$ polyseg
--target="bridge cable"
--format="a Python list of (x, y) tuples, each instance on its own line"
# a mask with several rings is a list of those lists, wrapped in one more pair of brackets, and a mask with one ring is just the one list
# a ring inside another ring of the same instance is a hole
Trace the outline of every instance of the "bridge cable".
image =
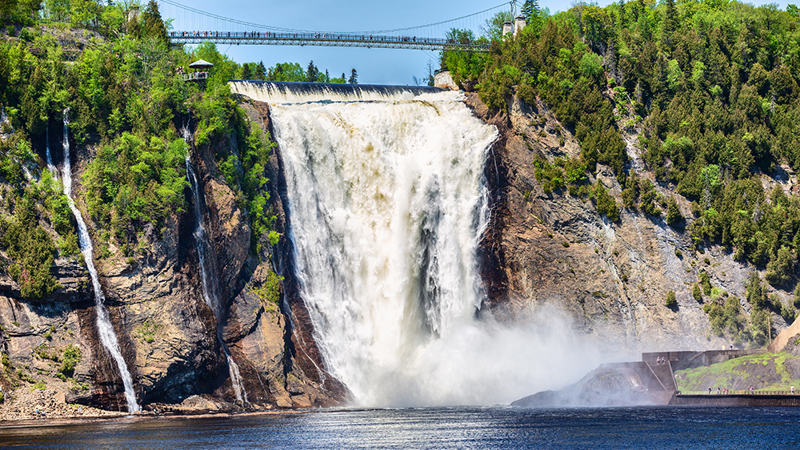
[[(315, 30), (309, 30), (286, 28), (260, 24), (227, 17), (212, 13), (188, 6), (184, 5), (173, 0), (156, 0), (159, 2), (164, 3), (207, 17), (247, 26), (253, 28), (258, 28), (285, 32), (310, 33), (318, 33), (321, 31)], [(456, 18), (424, 25), (414, 26), (394, 29), (363, 31), (339, 32), (327, 32), (330, 33), (359, 34), (378, 34), (398, 32), (437, 26), (456, 21), (469, 18), (506, 6), (509, 3), (505, 2), (501, 4), (475, 13)]]

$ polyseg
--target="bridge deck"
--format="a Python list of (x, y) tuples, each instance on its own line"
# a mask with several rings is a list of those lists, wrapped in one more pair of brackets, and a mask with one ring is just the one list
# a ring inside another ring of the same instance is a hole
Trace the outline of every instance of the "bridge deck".
[(396, 48), (426, 50), (445, 50), (475, 52), (489, 52), (489, 43), (464, 43), (449, 39), (423, 38), (404, 36), (361, 35), (322, 33), (285, 33), (263, 32), (230, 32), (208, 31), (170, 31), (168, 38), (174, 44), (197, 44), (208, 41), (223, 44), (250, 45), (265, 45), (326, 46), (381, 48)]

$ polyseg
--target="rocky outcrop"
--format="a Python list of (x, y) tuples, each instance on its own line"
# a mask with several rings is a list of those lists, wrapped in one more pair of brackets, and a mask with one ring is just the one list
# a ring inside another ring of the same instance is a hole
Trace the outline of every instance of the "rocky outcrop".
[[(125, 254), (107, 234), (100, 234), (87, 213), (81, 194), (80, 177), (93, 153), (93, 147), (75, 145), (73, 194), (88, 223), (95, 246), (95, 258), (110, 315), (124, 359), (132, 375), (139, 402), (147, 409), (171, 410), (175, 411), (311, 407), (336, 405), (346, 398), (346, 389), (325, 371), (310, 329), (304, 328), (303, 313), (294, 312), (297, 302), (286, 298), (295, 288), (289, 288), (291, 263), (274, 253), (287, 252), (288, 240), (283, 237), (275, 249), (262, 237), (262, 254), (251, 255), (251, 232), (248, 216), (232, 190), (223, 182), (213, 154), (237, 151), (233, 139), (210, 146), (192, 148), (192, 160), (197, 170), (203, 205), (196, 205), (190, 191), (186, 190), (187, 211), (176, 211), (160, 229), (148, 224), (138, 235), (135, 249)], [(0, 373), (0, 385), (7, 401), (0, 404), (0, 415), (11, 405), (21, 411), (16, 393), (36, 385), (59, 392), (65, 402), (91, 405), (113, 410), (126, 410), (124, 391), (117, 366), (99, 342), (93, 293), (81, 256), (57, 260), (53, 271), (62, 287), (51, 296), (40, 301), (21, 300), (18, 285), (9, 277), (0, 277), (0, 348), (4, 357)], [(219, 319), (204, 300), (194, 233), (194, 211), (201, 206), (211, 246), (211, 269), (222, 309)], [(278, 217), (275, 228), (285, 234), (286, 218), (279, 193), (279, 159), (274, 155), (269, 170), (272, 207)], [(239, 368), (248, 403), (237, 405), (219, 335)], [(287, 279), (278, 285), (277, 298), (268, 295), (267, 280), (274, 281), (273, 263)], [(69, 348), (78, 348), (80, 355), (73, 370), (61, 371)], [(268, 130), (268, 125), (253, 106), (245, 105), (251, 114)], [(52, 132), (50, 148), (57, 149), (60, 136)], [(62, 153), (54, 151), (56, 161)]]
[[(707, 272), (714, 287), (744, 300), (746, 276), (755, 269), (735, 261), (730, 251), (716, 246), (694, 250), (689, 234), (682, 228), (669, 227), (662, 219), (623, 209), (618, 223), (612, 223), (598, 214), (591, 200), (572, 196), (565, 189), (547, 195), (535, 178), (534, 157), (541, 156), (552, 162), (558, 156), (579, 157), (580, 147), (569, 131), (563, 128), (543, 104), (529, 105), (515, 98), (510, 100), (508, 113), (491, 114), (476, 94), (467, 94), (467, 103), (478, 117), (498, 127), (501, 136), (488, 155), (486, 176), (491, 192), (492, 219), (481, 244), (484, 282), (489, 296), (488, 307), (500, 318), (513, 321), (524, 320), (545, 305), (553, 304), (570, 313), (579, 332), (604, 338), (609, 344), (634, 349), (717, 349), (730, 343), (713, 335), (707, 316), (691, 293), (701, 271)], [(609, 168), (599, 165), (590, 182), (600, 181), (621, 206), (621, 187)], [(656, 185), (660, 193), (678, 198), (687, 227), (693, 221), (689, 203), (665, 186)], [(642, 166), (638, 148), (629, 143), (627, 148), (635, 167)], [(674, 309), (664, 305), (668, 291), (675, 291), (678, 306)], [(779, 330), (787, 325), (779, 315), (773, 313), (773, 324)], [(774, 291), (783, 302), (790, 301), (786, 292)], [(641, 170), (639, 176), (653, 178), (648, 172)], [(751, 306), (742, 300), (742, 307), (748, 312)]]

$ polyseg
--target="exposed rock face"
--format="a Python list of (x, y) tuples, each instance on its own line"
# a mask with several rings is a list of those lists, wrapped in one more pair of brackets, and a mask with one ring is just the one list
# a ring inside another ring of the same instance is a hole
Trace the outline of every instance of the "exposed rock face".
[(665, 403), (660, 397), (666, 397), (660, 392), (652, 394), (637, 371), (629, 367), (600, 367), (587, 375), (578, 382), (558, 391), (543, 391), (513, 402), (511, 406), (532, 408), (562, 407), (621, 406), (640, 405), (645, 404)]
[[(492, 219), (480, 248), (490, 306), (497, 316), (509, 320), (521, 320), (546, 304), (555, 304), (569, 312), (580, 332), (603, 337), (610, 344), (636, 349), (718, 349), (729, 344), (711, 333), (709, 319), (690, 292), (702, 269), (709, 274), (712, 285), (744, 300), (746, 278), (754, 268), (735, 262), (731, 253), (715, 246), (695, 254), (688, 232), (668, 226), (663, 219), (623, 210), (619, 222), (611, 223), (599, 215), (591, 201), (571, 196), (563, 190), (546, 195), (535, 177), (534, 157), (540, 155), (551, 161), (558, 156), (578, 156), (581, 149), (568, 130), (564, 130), (543, 105), (528, 105), (514, 98), (507, 113), (492, 115), (475, 94), (468, 94), (467, 102), (477, 116), (498, 127), (502, 136), (488, 155), (486, 178), (491, 190)], [(621, 187), (609, 169), (599, 165), (597, 173), (590, 181), (600, 180), (621, 206)], [(661, 185), (656, 188), (668, 197), (675, 194), (688, 225), (692, 221), (689, 202)], [(634, 168), (642, 165), (638, 149), (629, 142), (628, 149)], [(673, 310), (664, 305), (669, 290), (676, 292), (678, 307)], [(773, 313), (773, 323), (777, 330), (787, 326), (782, 318)], [(784, 292), (775, 291), (782, 301), (790, 301)], [(749, 312), (750, 305), (742, 300), (742, 306)], [(639, 172), (640, 176), (653, 178), (646, 172)]]
[[(202, 193), (204, 222), (211, 246), (211, 265), (221, 305), (221, 335), (240, 370), (249, 404), (236, 405), (226, 360), (218, 338), (218, 318), (204, 300), (194, 232), (194, 198), (186, 189), (187, 211), (175, 211), (161, 230), (148, 225), (138, 237), (140, 243), (129, 258), (111, 240), (104, 242), (98, 235), (93, 236), (96, 263), (107, 299), (106, 304), (126, 363), (134, 379), (138, 400), (144, 405), (179, 405), (176, 410), (282, 407), (287, 408), (337, 405), (346, 398), (346, 389), (322, 369), (323, 365), (308, 328), (304, 329), (295, 302), (283, 299), (293, 289), (282, 289), (277, 303), (264, 298), (262, 287), (270, 275), (272, 252), (288, 255), (286, 237), (274, 249), (262, 238), (264, 250), (257, 257), (251, 254), (251, 232), (247, 212), (242, 210), (233, 191), (222, 181), (213, 155), (215, 151), (235, 151), (235, 142), (226, 141), (213, 148), (207, 146), (191, 149)], [(126, 411), (122, 383), (115, 363), (99, 342), (93, 292), (81, 257), (57, 260), (54, 271), (62, 287), (47, 299), (37, 302), (20, 299), (19, 286), (8, 277), (0, 277), (0, 347), (5, 358), (0, 371), (0, 385), (8, 400), (17, 386), (26, 389), (38, 382), (63, 394), (64, 401)], [(97, 232), (82, 201), (80, 177), (92, 155), (93, 148), (76, 146), (73, 195), (93, 234)], [(272, 207), (278, 217), (275, 229), (284, 234), (287, 220), (278, 194), (280, 169), (277, 154), (269, 167)], [(68, 346), (78, 347), (81, 355), (72, 373), (58, 374)], [(268, 109), (263, 105), (263, 119), (255, 108), (245, 105), (252, 117), (267, 130)], [(281, 274), (288, 274), (292, 263), (279, 256), (274, 261)], [(53, 133), (51, 147), (56, 150), (60, 137)], [(100, 258), (98, 249), (107, 246), (108, 256)], [(17, 404), (11, 401), (0, 404), (0, 414), (5, 406)]]

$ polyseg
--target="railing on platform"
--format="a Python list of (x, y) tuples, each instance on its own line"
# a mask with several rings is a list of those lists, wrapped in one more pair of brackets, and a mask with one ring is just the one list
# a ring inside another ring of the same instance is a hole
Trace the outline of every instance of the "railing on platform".
[(349, 34), (315, 33), (238, 32), (200, 31), (170, 31), (168, 37), (173, 44), (197, 44), (208, 41), (224, 44), (267, 45), (298, 45), (333, 46), (379, 48), (399, 48), (429, 50), (445, 50), (475, 52), (489, 52), (489, 43), (461, 42), (453, 39), (421, 38), (410, 36), (359, 35)]
[(800, 391), (793, 392), (789, 391), (765, 390), (756, 390), (752, 391), (748, 390), (739, 390), (737, 391), (731, 391), (718, 393), (715, 391), (710, 392), (706, 391), (677, 391), (675, 395), (682, 396), (688, 395), (697, 396), (701, 395), (706, 396), (726, 396), (735, 395), (739, 396), (746, 395), (752, 395), (756, 396), (761, 395), (791, 395), (800, 396)]
[(209, 76), (209, 72), (193, 72), (195, 73), (184, 74), (183, 77), (184, 81), (194, 81), (207, 80)]

